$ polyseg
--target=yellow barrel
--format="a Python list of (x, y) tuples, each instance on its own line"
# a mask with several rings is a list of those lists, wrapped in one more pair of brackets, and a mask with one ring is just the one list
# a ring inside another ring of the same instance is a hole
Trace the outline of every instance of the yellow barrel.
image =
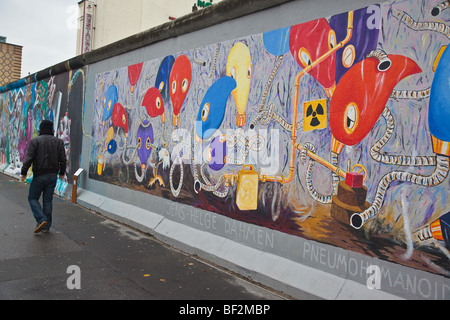
[(237, 194), (236, 203), (240, 210), (257, 210), (258, 190), (258, 185), (259, 177), (258, 173), (254, 170), (252, 165), (245, 165), (242, 170), (239, 171), (238, 176)]

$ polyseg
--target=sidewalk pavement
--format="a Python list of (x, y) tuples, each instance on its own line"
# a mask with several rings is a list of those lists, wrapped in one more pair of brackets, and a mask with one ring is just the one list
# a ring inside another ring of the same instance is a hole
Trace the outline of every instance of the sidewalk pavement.
[(283, 300), (289, 298), (249, 282), (235, 275), (165, 245), (150, 236), (123, 225), (56, 196), (53, 202), (53, 226), (49, 233), (34, 234), (35, 222), (27, 201), (28, 185), (0, 173), (0, 300), (149, 300)]

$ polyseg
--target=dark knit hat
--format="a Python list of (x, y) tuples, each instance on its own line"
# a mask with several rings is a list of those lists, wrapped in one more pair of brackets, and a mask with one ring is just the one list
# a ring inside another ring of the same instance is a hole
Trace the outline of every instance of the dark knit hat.
[(53, 132), (53, 122), (49, 120), (43, 120), (40, 124), (39, 130), (41, 131), (41, 134), (46, 134), (44, 133), (52, 134)]

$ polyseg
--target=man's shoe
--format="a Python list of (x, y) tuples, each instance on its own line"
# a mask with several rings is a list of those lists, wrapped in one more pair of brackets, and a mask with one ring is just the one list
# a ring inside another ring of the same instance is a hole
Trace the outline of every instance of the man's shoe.
[(39, 225), (35, 228), (34, 233), (38, 233), (41, 232), (42, 229), (47, 225), (47, 221), (43, 221), (42, 223), (38, 224)]

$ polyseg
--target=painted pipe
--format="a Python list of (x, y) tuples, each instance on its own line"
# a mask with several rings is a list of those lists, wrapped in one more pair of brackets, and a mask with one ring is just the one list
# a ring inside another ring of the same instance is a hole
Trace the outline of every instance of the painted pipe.
[(313, 68), (325, 60), (332, 54), (344, 46), (351, 39), (353, 32), (353, 11), (348, 12), (348, 20), (347, 33), (346, 37), (333, 48), (313, 62), (300, 72), (296, 75), (294, 98), (293, 106), (291, 139), (290, 148), (290, 152), (289, 173), (288, 177), (280, 176), (263, 176), (264, 181), (280, 182), (282, 184), (291, 182), (294, 176), (295, 166), (295, 151), (297, 148), (297, 127), (296, 125), (298, 117), (298, 105), (299, 97), (300, 81), (303, 76)]

